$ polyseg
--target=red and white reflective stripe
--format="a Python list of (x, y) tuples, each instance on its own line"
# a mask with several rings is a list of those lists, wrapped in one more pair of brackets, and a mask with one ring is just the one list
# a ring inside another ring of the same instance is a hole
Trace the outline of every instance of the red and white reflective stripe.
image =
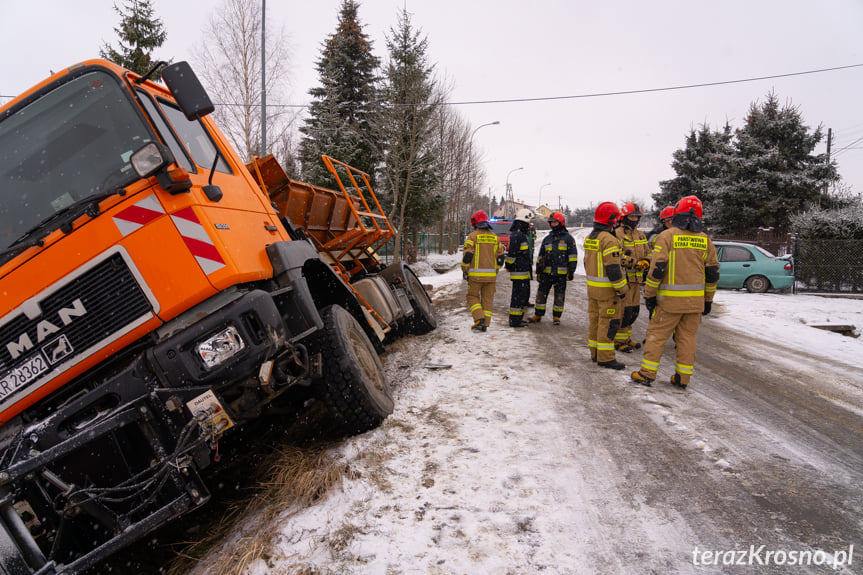
[(187, 246), (201, 267), (204, 273), (208, 275), (224, 267), (225, 263), (212, 240), (207, 233), (204, 227), (200, 222), (191, 207), (172, 213), (171, 218)]
[(124, 237), (166, 213), (154, 195), (151, 195), (126, 208), (113, 216), (113, 220)]

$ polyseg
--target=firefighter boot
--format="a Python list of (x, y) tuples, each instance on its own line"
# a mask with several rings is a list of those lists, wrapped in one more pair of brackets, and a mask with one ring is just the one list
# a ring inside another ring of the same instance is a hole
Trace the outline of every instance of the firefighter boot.
[(553, 325), (558, 326), (559, 326), (561, 322), (559, 318), (554, 318), (553, 321)]
[(681, 378), (680, 374), (676, 373), (672, 375), (670, 383), (674, 386), (681, 388), (686, 391), (688, 384), (684, 384), (681, 382)]
[(605, 368), (617, 370), (621, 370), (625, 369), (625, 364), (619, 362), (615, 359), (611, 359), (613, 360), (602, 362), (597, 362), (597, 365)]
[(640, 371), (636, 371), (631, 374), (631, 379), (634, 383), (638, 383), (647, 387), (651, 387), (654, 379), (647, 377), (640, 373)]
[(636, 350), (641, 348), (641, 344), (628, 339), (627, 341), (615, 345), (615, 349), (625, 353), (630, 353)]
[(482, 332), (486, 331), (485, 321), (484, 318), (481, 318), (477, 320), (476, 319), (471, 329), (478, 332)]
[(529, 320), (530, 323), (537, 323), (541, 321), (542, 317), (542, 316), (534, 314)]

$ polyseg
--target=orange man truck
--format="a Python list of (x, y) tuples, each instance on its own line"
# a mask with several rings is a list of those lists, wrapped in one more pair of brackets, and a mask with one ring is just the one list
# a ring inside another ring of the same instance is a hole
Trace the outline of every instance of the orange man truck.
[(271, 156), (244, 165), (209, 116), (213, 105), (187, 62), (164, 66), (163, 85), (102, 60), (91, 60), (58, 72), (0, 109), (0, 295), (0, 574), (75, 574), (91, 567), (122, 547), (209, 499), (202, 471), (218, 460), (219, 440), (272, 413), (301, 409), (312, 397), (326, 405), (338, 433), (357, 433), (376, 427), (393, 409), (392, 395), (378, 357), (387, 342), (405, 333), (423, 334), (437, 325), (429, 298), (413, 271), (401, 262), (384, 266), (375, 251), (394, 235), (364, 173), (323, 156), (340, 189), (330, 190), (290, 180)]

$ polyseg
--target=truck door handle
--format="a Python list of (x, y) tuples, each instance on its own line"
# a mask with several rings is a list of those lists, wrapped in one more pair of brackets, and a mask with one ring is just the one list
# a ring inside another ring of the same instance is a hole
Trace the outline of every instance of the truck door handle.
[(743, 264), (743, 267), (750, 267), (751, 264)]

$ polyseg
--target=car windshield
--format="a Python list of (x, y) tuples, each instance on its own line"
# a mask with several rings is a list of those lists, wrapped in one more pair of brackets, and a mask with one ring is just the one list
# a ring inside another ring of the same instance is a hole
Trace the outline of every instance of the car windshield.
[(11, 110), (0, 119), (0, 188), (2, 195), (0, 206), (0, 249), (6, 249), (40, 224), (77, 202), (129, 184), (137, 178), (129, 162), (132, 152), (153, 139), (150, 132), (128, 98), (124, 95), (119, 79), (104, 71), (94, 69), (58, 86), (22, 107)]
[(496, 234), (501, 235), (501, 234), (506, 235), (510, 233), (512, 222), (510, 221), (503, 222), (502, 220), (497, 222), (490, 222), (492, 229)]

